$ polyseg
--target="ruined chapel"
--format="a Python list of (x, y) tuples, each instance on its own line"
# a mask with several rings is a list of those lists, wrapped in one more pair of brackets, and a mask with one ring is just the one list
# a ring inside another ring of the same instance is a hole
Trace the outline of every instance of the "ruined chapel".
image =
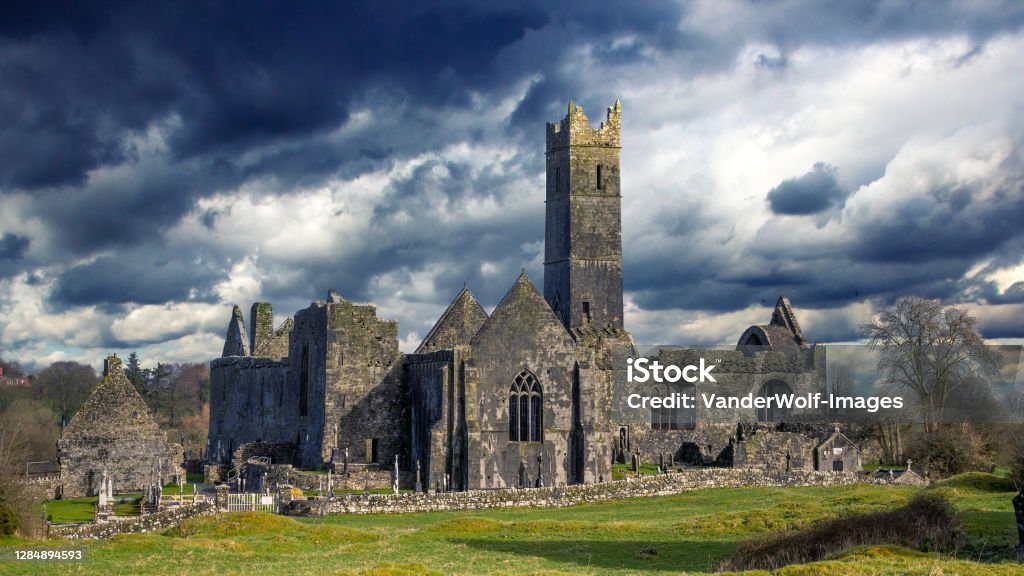
[[(399, 352), (397, 321), (378, 318), (373, 305), (353, 303), (332, 292), (275, 328), (270, 303), (255, 303), (247, 327), (239, 306), (233, 309), (221, 358), (212, 360), (208, 459), (226, 466), (244, 456), (247, 448), (259, 444), (279, 462), (310, 470), (338, 466), (342, 459), (388, 468), (396, 461), (409, 485), (414, 472), (421, 486), (457, 490), (600, 482), (612, 479), (612, 465), (636, 455), (647, 461), (789, 469), (817, 466), (819, 440), (812, 435), (766, 429), (755, 435), (756, 424), (773, 424), (784, 415), (765, 412), (713, 414), (697, 409), (623, 410), (625, 361), (637, 351), (623, 324), (620, 158), (621, 105), (617, 101), (597, 128), (591, 127), (581, 107), (570, 102), (565, 119), (546, 125), (546, 223), (543, 289), (523, 273), (489, 315), (467, 288), (458, 293), (412, 355)], [(799, 392), (821, 386), (823, 351), (807, 344), (789, 302), (780, 297), (769, 324), (748, 328), (734, 350), (717, 352), (719, 385), (763, 394), (784, 389)], [(660, 358), (685, 360), (706, 350), (660, 350)]]

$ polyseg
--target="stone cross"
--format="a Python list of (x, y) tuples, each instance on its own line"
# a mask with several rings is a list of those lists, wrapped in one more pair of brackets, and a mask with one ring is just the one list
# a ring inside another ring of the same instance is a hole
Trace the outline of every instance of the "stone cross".
[(393, 493), (397, 495), (399, 492), (399, 461), (397, 453), (394, 459), (394, 463), (392, 475), (392, 487)]
[(344, 457), (343, 464), (343, 475), (347, 478), (349, 475), (349, 447), (346, 445), (343, 456)]
[(327, 479), (327, 491), (328, 495), (333, 495), (333, 475), (331, 470), (328, 470)]
[(415, 467), (416, 469), (416, 478), (414, 490), (417, 493), (423, 492), (423, 487), (421, 481), (421, 465), (419, 460), (417, 459)]
[(538, 468), (536, 484), (536, 487), (540, 488), (544, 487), (543, 473), (542, 471), (543, 455), (539, 454), (537, 458)]

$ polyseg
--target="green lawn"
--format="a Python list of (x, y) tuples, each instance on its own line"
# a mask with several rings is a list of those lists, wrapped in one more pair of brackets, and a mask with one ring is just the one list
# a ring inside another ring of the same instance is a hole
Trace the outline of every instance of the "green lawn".
[(65, 500), (55, 500), (46, 503), (46, 512), (49, 520), (56, 523), (90, 522), (94, 517), (97, 497), (84, 498)]
[[(97, 496), (64, 500), (54, 500), (47, 502), (46, 507), (47, 514), (50, 520), (55, 523), (65, 523), (88, 522), (94, 519)], [(115, 503), (114, 510), (116, 515), (123, 516), (139, 515), (141, 511), (141, 503), (142, 493), (116, 494), (115, 499), (132, 498), (133, 502)], [(177, 485), (171, 484), (164, 487), (163, 491), (164, 495), (179, 495), (179, 489)], [(182, 492), (186, 495), (192, 495), (196, 489), (194, 485), (188, 484)]]
[[(888, 509), (904, 504), (919, 488), (856, 485), (841, 487), (711, 489), (674, 496), (631, 499), (559, 509), (523, 509), (389, 515), (341, 515), (305, 520), (251, 513), (238, 513), (191, 520), (168, 533), (124, 536), (101, 542), (47, 543), (51, 546), (86, 546), (89, 557), (87, 563), (52, 565), (50, 572), (61, 574), (343, 574), (500, 574), (517, 573), (630, 575), (713, 571), (719, 560), (730, 553), (739, 541), (778, 531), (802, 528), (818, 520), (850, 513)], [(973, 473), (932, 488), (948, 495), (962, 513), (968, 538), (957, 560), (897, 548), (876, 547), (851, 550), (825, 562), (784, 568), (780, 574), (1022, 574), (1020, 564), (1000, 562), (1010, 557), (1016, 536), (1010, 500), (1013, 494), (1005, 479)], [(35, 566), (0, 565), (0, 573), (35, 574)]]
[[(613, 480), (616, 480), (635, 475), (631, 464), (613, 464), (612, 469), (612, 476)], [(641, 475), (657, 475), (658, 464), (641, 463), (639, 471)]]

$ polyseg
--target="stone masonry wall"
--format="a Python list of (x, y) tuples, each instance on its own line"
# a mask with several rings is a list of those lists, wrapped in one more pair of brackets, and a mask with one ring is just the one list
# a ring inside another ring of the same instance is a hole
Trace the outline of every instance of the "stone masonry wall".
[(297, 439), (298, 395), (288, 378), (289, 360), (277, 361), (268, 358), (242, 357), (215, 358), (210, 364), (211, 403), (209, 429), (210, 448), (213, 460), (228, 463), (233, 452), (244, 444), (259, 441), (277, 443), (294, 443)]
[(120, 359), (112, 356), (107, 358), (104, 378), (65, 429), (58, 445), (58, 457), (61, 467), (62, 497), (69, 498), (94, 495), (105, 472), (112, 481), (115, 493), (138, 490), (156, 481), (159, 474), (167, 481), (184, 472), (180, 466), (184, 459), (182, 446), (167, 442), (165, 434), (149, 413), (145, 402), (125, 376)]
[(566, 116), (560, 123), (548, 123), (546, 157), (547, 186), (544, 296), (566, 326), (574, 328), (590, 324), (623, 329), (622, 264), (620, 174), (620, 126), (621, 110), (618, 103), (608, 110), (607, 119), (598, 129), (591, 128), (582, 108), (571, 103)]
[(48, 534), (49, 538), (62, 538), (70, 540), (109, 538), (118, 534), (156, 532), (175, 526), (187, 518), (217, 513), (216, 507), (211, 503), (204, 503), (137, 517), (98, 523), (72, 524), (64, 525), (48, 525)]
[[(621, 498), (670, 495), (708, 488), (741, 487), (845, 486), (866, 482), (863, 478), (853, 474), (839, 474), (807, 471), (776, 474), (767, 474), (761, 471), (730, 469), (696, 469), (655, 476), (645, 476), (598, 484), (576, 485), (542, 488), (483, 490), (437, 494), (403, 493), (396, 495), (371, 494), (367, 495), (352, 495), (328, 501), (324, 509), (324, 513), (397, 513), (527, 507), (554, 508)], [(319, 515), (319, 507), (301, 500), (291, 502), (285, 513), (296, 515)]]

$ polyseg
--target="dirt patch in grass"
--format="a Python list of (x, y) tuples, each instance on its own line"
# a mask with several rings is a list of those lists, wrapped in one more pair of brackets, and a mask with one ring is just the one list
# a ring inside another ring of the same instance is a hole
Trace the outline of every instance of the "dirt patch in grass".
[(440, 572), (434, 571), (421, 564), (397, 564), (385, 563), (358, 573), (362, 576), (441, 576)]

